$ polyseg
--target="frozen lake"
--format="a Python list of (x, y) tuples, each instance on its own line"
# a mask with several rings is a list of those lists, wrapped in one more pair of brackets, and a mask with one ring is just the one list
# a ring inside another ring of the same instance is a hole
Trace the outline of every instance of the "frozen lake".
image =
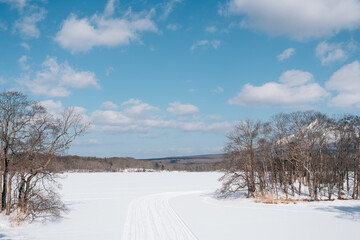
[(58, 221), (45, 224), (39, 223), (17, 227), (9, 227), (2, 217), (0, 224), (0, 239), (85, 239), (89, 240), (102, 239), (203, 239), (207, 240), (218, 239), (334, 239), (358, 239), (360, 226), (360, 201), (344, 201), (286, 204), (271, 205), (255, 203), (249, 199), (233, 199), (221, 200), (214, 198), (213, 193), (221, 184), (216, 180), (222, 175), (218, 173), (199, 173), (158, 172), (154, 173), (70, 173), (61, 181), (63, 186), (63, 198), (71, 211)]

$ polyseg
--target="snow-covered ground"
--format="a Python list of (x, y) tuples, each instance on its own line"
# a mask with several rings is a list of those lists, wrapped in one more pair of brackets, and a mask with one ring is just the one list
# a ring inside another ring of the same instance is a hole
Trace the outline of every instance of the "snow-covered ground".
[(152, 239), (156, 240), (183, 239), (203, 239), (207, 240), (218, 239), (354, 239), (360, 239), (360, 201), (345, 201), (300, 203), (287, 205), (283, 204), (272, 205), (256, 203), (249, 199), (216, 199), (212, 193), (221, 186), (217, 179), (222, 175), (218, 173), (152, 172), (154, 173), (70, 173), (62, 180), (63, 188), (63, 198), (71, 211), (57, 222), (37, 223), (15, 227), (9, 226), (4, 217), (0, 217), (0, 240), (11, 239), (15, 240), (22, 239), (85, 239), (89, 240), (110, 239)]

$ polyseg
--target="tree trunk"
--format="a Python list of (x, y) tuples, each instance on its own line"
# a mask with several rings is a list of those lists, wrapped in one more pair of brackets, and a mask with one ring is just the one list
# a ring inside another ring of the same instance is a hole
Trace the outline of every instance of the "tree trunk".
[(332, 194), (332, 190), (333, 188), (331, 183), (329, 183), (328, 186), (328, 199), (331, 200)]
[(21, 175), (21, 179), (19, 185), (18, 202), (18, 207), (20, 208), (20, 212), (23, 212), (24, 208), (24, 204), (25, 188), (25, 176), (23, 175)]
[[(2, 179), (3, 175), (2, 177), (2, 170), (1, 172), (2, 168), (2, 160), (0, 163), (0, 194), (2, 194), (3, 187), (2, 186), (2, 181), (3, 183)], [(0, 214), (2, 211), (2, 198), (0, 195)]]
[(4, 160), (4, 167), (3, 178), (3, 182), (2, 197), (1, 195), (2, 200), (2, 204), (1, 206), (2, 210), (4, 210), (6, 206), (7, 187), (8, 170), (8, 161), (6, 157)]
[(342, 195), (343, 181), (343, 180), (341, 172), (338, 177), (338, 199), (342, 199)]
[(12, 172), (9, 177), (8, 181), (7, 196), (6, 213), (6, 215), (10, 215), (11, 205), (11, 197), (12, 189), (11, 191), (12, 187), (12, 179), (14, 175), (14, 173)]

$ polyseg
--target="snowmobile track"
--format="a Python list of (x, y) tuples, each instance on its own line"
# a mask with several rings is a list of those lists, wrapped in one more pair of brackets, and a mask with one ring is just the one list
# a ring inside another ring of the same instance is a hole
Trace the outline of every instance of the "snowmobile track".
[(194, 192), (168, 192), (166, 193), (154, 194), (138, 198), (132, 201), (129, 206), (126, 220), (122, 237), (123, 240), (194, 240), (198, 239), (195, 235), (183, 221), (169, 204), (169, 200), (177, 196), (188, 194)]

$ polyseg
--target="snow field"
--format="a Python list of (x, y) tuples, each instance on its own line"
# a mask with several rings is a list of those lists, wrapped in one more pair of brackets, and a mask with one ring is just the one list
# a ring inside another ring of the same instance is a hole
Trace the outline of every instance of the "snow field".
[(255, 203), (250, 199), (217, 199), (213, 193), (221, 184), (216, 180), (223, 174), (219, 173), (154, 172), (156, 173), (70, 173), (62, 180), (63, 188), (63, 199), (71, 211), (58, 221), (45, 224), (38, 222), (18, 227), (10, 227), (5, 218), (0, 216), (0, 240), (24, 240), (73, 239), (78, 240), (121, 239), (125, 240), (141, 239), (145, 240), (180, 239), (223, 240), (240, 239), (279, 239), (328, 239), (360, 239), (360, 201), (306, 202), (299, 202), (295, 204), (267, 204)]
[(197, 238), (194, 234), (182, 220), (169, 204), (169, 199), (182, 195), (191, 194), (195, 194), (198, 192), (167, 192), (169, 193), (154, 194), (139, 198), (132, 201), (129, 207), (122, 239), (125, 240), (140, 240), (144, 239), (155, 240), (165, 240), (169, 239), (178, 240), (196, 240)]

